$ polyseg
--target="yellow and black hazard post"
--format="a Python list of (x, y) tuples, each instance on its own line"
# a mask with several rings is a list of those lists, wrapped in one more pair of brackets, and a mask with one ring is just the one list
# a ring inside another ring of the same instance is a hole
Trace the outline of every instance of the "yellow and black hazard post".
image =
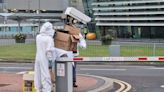
[(36, 92), (34, 86), (34, 73), (35, 72), (31, 71), (29, 72), (28, 72), (24, 74), (23, 75), (23, 92)]

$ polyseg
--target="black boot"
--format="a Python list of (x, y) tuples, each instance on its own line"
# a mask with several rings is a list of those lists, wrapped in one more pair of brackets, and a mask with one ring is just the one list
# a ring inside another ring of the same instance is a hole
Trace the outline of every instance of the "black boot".
[(77, 87), (79, 86), (75, 83), (73, 83), (73, 87)]

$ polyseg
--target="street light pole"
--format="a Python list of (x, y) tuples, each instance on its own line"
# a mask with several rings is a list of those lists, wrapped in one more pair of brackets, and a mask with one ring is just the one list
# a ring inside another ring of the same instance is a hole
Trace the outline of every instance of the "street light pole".
[(39, 0), (38, 4), (39, 2), (39, 8), (38, 6), (39, 10), (38, 8), (38, 13), (40, 13), (40, 0)]
[[(41, 4), (40, 0), (38, 0), (38, 10), (37, 14), (40, 14), (40, 2)], [(38, 23), (39, 21), (38, 26), (38, 33), (40, 30), (40, 18), (39, 16), (39, 20)]]
[(31, 1), (29, 0), (28, 1), (28, 11), (30, 14), (30, 5)]
[(37, 14), (41, 13), (40, 12), (40, 0), (38, 0), (38, 5)]

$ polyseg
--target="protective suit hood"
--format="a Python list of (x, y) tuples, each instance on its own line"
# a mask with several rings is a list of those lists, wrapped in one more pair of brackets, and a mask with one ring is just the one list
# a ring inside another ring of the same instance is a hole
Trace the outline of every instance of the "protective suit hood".
[(40, 34), (47, 35), (53, 37), (53, 36), (55, 32), (54, 28), (53, 30), (53, 25), (49, 22), (47, 22), (43, 24), (40, 31)]

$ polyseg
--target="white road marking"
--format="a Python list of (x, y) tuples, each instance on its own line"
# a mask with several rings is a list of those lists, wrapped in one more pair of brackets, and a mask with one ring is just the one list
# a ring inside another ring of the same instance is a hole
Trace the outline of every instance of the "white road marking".
[(24, 74), (28, 71), (24, 71), (16, 73), (17, 74)]
[(137, 65), (139, 66), (135, 66), (131, 65), (133, 66), (127, 65), (122, 65), (124, 66), (119, 65), (115, 66), (116, 65), (77, 65), (83, 67), (84, 67), (88, 66), (87, 67), (91, 66), (92, 67), (112, 67), (110, 68), (114, 67), (125, 68), (144, 68), (142, 67), (146, 68), (144, 67), (149, 68), (154, 68), (154, 66), (141, 66)]
[(31, 67), (0, 67), (0, 69), (34, 69)]
[(152, 69), (157, 70), (163, 70), (164, 68), (162, 67), (160, 68), (144, 68), (147, 69), (151, 69), (154, 70)]
[(80, 70), (89, 70), (102, 71), (102, 70), (105, 71), (126, 71), (128, 69), (96, 69), (84, 68), (80, 68)]
[(164, 85), (159, 86), (162, 88), (164, 88)]

